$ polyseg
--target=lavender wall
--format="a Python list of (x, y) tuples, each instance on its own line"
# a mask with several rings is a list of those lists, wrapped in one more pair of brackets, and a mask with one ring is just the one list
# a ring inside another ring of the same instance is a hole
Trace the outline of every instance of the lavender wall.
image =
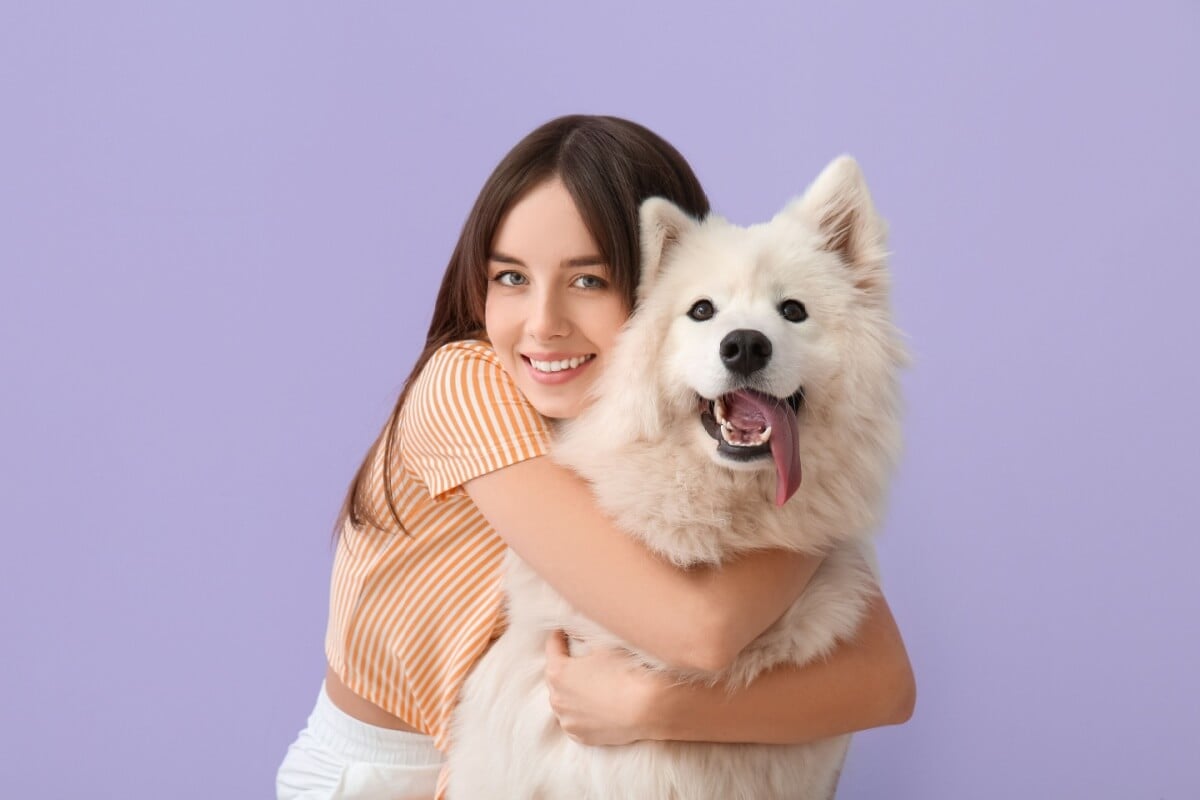
[(896, 312), (916, 355), (906, 379), (908, 448), (881, 545), (888, 595), (905, 633), (921, 686), (913, 722), (857, 738), (841, 798), (1200, 798), (1200, 606), (1195, 483), (1200, 395), (1196, 364), (1199, 7), (1180, 0), (1121, 10), (1113, 3), (798, 3), (704, 10), (691, 3), (525, 4), (520, 10), (384, 3), (6, 3), (0, 10), (0, 463), (0, 505), (6, 517), (0, 584), (1, 675), (0, 791), (5, 797), (269, 797), (277, 760), (306, 715), (321, 677), (331, 521), (351, 473), (386, 413), (420, 341), (440, 272), (474, 194), (494, 162), (523, 133), (548, 117), (571, 111), (620, 113), (658, 129), (691, 159), (720, 211), (742, 223), (768, 216), (840, 151), (858, 155), (893, 232)]

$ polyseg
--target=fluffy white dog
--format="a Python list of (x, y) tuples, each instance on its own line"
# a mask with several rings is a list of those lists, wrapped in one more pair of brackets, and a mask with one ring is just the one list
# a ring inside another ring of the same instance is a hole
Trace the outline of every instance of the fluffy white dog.
[[(890, 317), (884, 222), (877, 216), (857, 163), (845, 157), (832, 161), (808, 190), (769, 222), (742, 229), (714, 216), (698, 223), (665, 199), (649, 199), (641, 208), (643, 262), (638, 304), (587, 411), (563, 429), (553, 456), (588, 479), (602, 508), (633, 536), (678, 565), (717, 564), (750, 549), (785, 548), (826, 554), (822, 565), (799, 600), (721, 674), (680, 674), (681, 679), (745, 685), (770, 667), (822, 658), (840, 640), (852, 637), (876, 588), (867, 539), (880, 522), (888, 477), (899, 448), (897, 373), (905, 355)], [(472, 671), (457, 711), (450, 762), (452, 800), (582, 798), (711, 800), (830, 797), (850, 738), (840, 737), (800, 746), (647, 742), (618, 747), (588, 747), (569, 740), (553, 718), (542, 677), (546, 634), (560, 628), (594, 646), (628, 646), (576, 611), (510, 551), (506, 575), (509, 627)], [(633, 653), (651, 668), (667, 669), (647, 654)]]

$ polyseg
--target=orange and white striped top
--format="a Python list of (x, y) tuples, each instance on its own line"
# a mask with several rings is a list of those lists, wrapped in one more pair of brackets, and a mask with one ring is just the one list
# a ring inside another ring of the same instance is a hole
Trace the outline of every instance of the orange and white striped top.
[[(487, 342), (465, 341), (448, 344), (435, 352), (415, 380), (402, 408), (391, 467), (395, 504), (405, 530), (381, 530), (366, 523), (358, 532), (347, 523), (338, 542), (333, 571), (326, 652), (330, 665), (352, 691), (433, 737), (437, 747), (446, 753), (452, 712), (467, 673), (502, 627), (500, 575), (505, 547), (462, 488), (463, 482), (549, 451), (550, 426), (520, 393)], [(383, 447), (378, 447), (368, 481), (373, 519), (383, 522), (392, 520), (383, 491)]]

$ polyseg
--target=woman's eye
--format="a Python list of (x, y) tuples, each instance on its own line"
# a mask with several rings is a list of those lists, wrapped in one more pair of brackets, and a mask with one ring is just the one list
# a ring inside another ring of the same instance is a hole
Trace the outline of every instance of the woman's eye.
[(688, 316), (695, 321), (706, 321), (712, 318), (715, 313), (715, 309), (712, 303), (707, 300), (700, 300), (693, 304), (688, 312)]
[(492, 280), (501, 285), (510, 287), (524, 285), (526, 281), (525, 277), (519, 273), (512, 271), (505, 271), (497, 274)]
[(785, 320), (796, 323), (804, 321), (808, 316), (807, 312), (804, 306), (801, 302), (789, 299), (780, 304), (779, 311)]
[(577, 278), (575, 283), (579, 288), (588, 289), (601, 289), (607, 286), (606, 281), (598, 276), (592, 275), (582, 275)]

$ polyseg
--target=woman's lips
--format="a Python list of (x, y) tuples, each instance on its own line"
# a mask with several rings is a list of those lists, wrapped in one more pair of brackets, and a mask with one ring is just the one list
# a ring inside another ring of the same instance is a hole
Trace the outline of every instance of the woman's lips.
[[(589, 355), (575, 367), (570, 367), (551, 372), (547, 372), (537, 369), (531, 362), (531, 357), (523, 354), (521, 358), (530, 377), (535, 381), (543, 385), (559, 385), (570, 381), (585, 372), (595, 359), (595, 355)], [(540, 362), (549, 362), (571, 360), (571, 356), (560, 358), (536, 358)]]

